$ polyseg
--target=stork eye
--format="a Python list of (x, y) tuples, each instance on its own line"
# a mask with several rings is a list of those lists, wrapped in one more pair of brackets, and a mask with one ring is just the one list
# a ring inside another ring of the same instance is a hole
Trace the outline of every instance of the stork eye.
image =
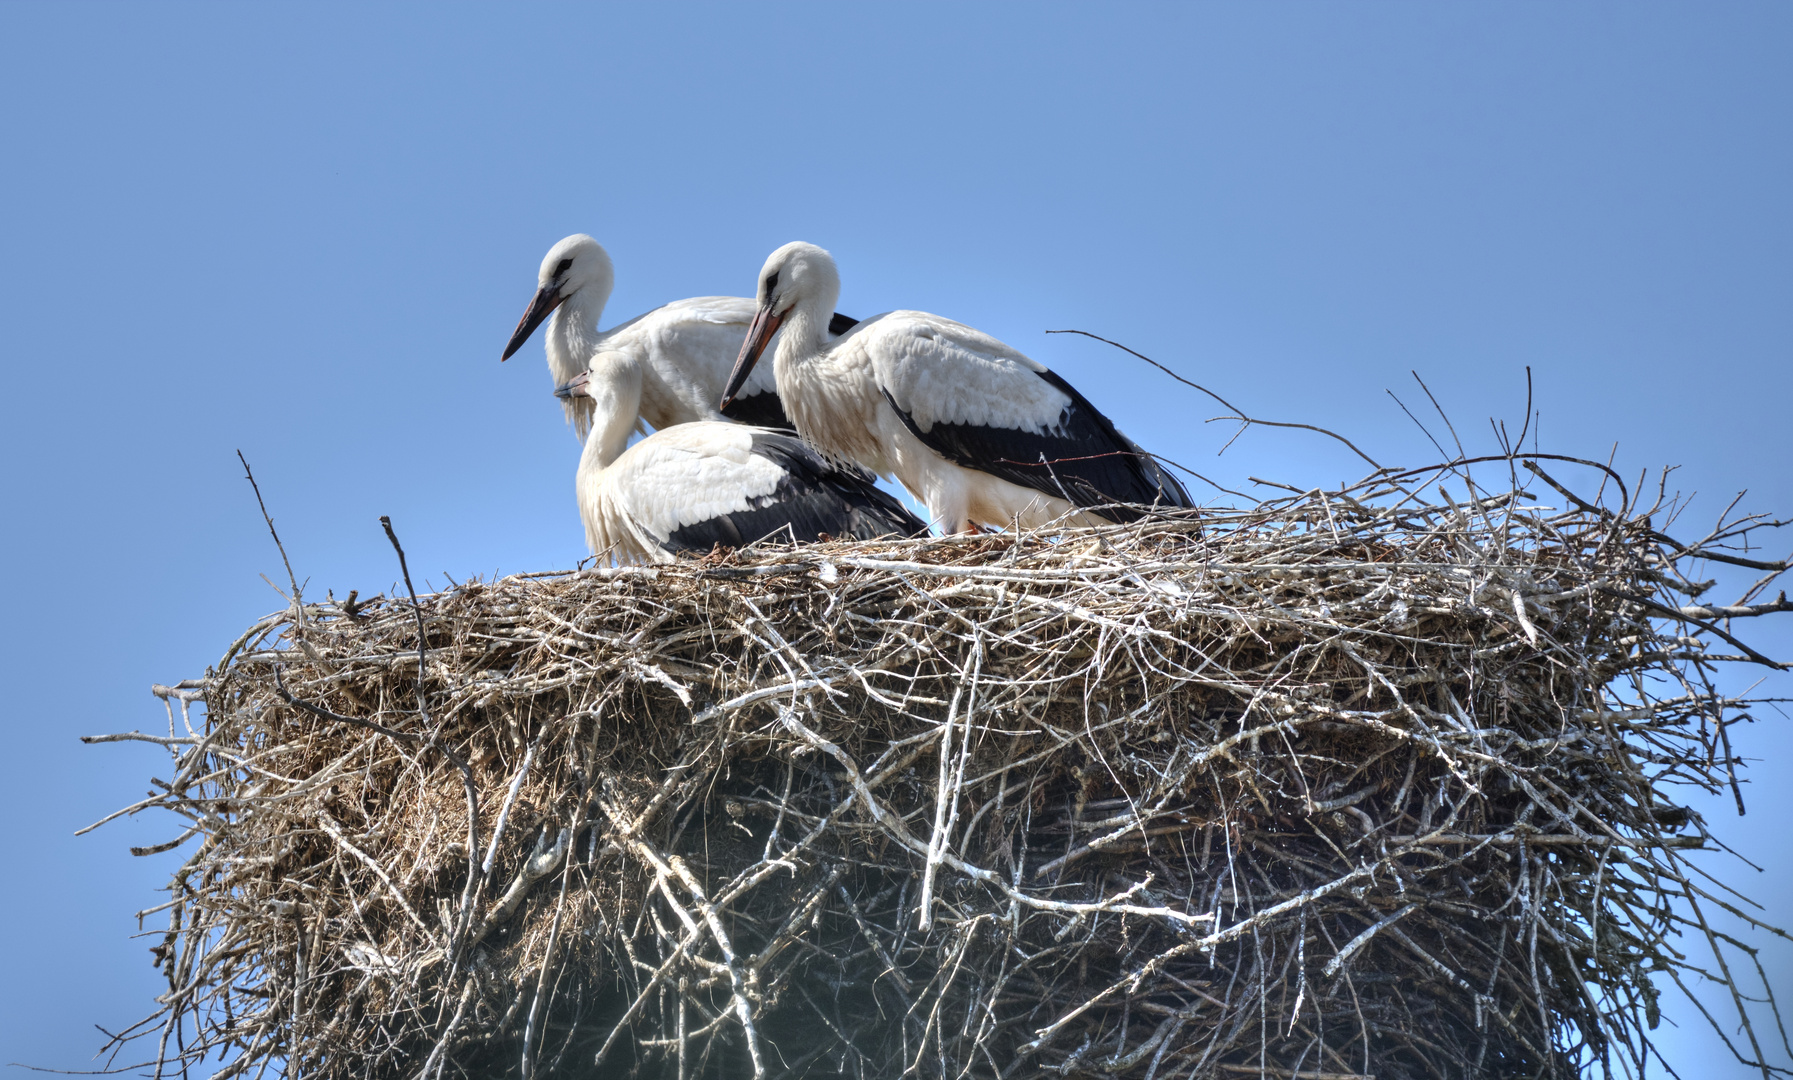
[(765, 291), (768, 299), (776, 288), (778, 280), (778, 273), (775, 271), (767, 276), (765, 280)]
[(552, 276), (555, 279), (559, 279), (567, 273), (574, 261), (570, 258), (566, 258), (559, 261)]

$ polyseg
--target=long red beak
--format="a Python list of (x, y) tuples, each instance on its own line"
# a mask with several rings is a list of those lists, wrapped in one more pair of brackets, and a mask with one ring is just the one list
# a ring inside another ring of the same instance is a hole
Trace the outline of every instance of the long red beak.
[(725, 387), (719, 408), (726, 408), (733, 401), (760, 358), (768, 342), (780, 327), (783, 317), (772, 313), (768, 304), (758, 310)]
[(507, 360), (518, 351), (536, 329), (566, 298), (556, 290), (544, 287), (537, 292), (510, 339), (501, 357), (501, 362)]

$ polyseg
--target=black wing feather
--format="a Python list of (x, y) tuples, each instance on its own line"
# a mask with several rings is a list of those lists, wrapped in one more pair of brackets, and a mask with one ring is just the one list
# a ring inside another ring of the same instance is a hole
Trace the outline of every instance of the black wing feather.
[[(783, 409), (781, 400), (774, 391), (738, 396), (725, 408), (721, 410), (723, 416), (730, 420), (752, 426), (768, 427), (794, 431), (795, 427)], [(838, 337), (854, 327), (859, 321), (836, 311), (831, 317), (829, 328), (830, 335)]]
[(773, 431), (759, 431), (752, 436), (753, 453), (777, 463), (785, 474), (774, 492), (757, 500), (754, 508), (730, 513), (675, 529), (664, 545), (669, 551), (709, 551), (716, 543), (737, 547), (786, 531), (796, 543), (815, 542), (823, 532), (837, 539), (867, 540), (894, 535), (909, 537), (927, 534), (927, 525), (887, 493), (873, 486), (869, 475), (832, 466), (797, 437)]
[(721, 410), (723, 416), (730, 420), (747, 425), (794, 430), (794, 426), (783, 409), (781, 399), (775, 391), (767, 391), (738, 396), (725, 408)]
[(885, 389), (884, 395), (912, 435), (950, 461), (1068, 501), (1117, 523), (1136, 520), (1141, 512), (1115, 503), (1140, 504), (1187, 508), (1193, 505), (1185, 489), (1134, 443), (1118, 432), (1110, 420), (1068, 382), (1049, 369), (1036, 373), (1071, 399), (1054, 425), (1042, 432), (968, 424), (936, 423), (925, 433)]

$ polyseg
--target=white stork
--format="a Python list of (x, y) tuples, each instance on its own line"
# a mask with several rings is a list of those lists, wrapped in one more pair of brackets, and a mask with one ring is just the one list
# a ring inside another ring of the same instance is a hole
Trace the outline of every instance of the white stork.
[(783, 328), (773, 364), (777, 389), (798, 432), (827, 456), (857, 462), (884, 476), (895, 475), (946, 531), (971, 531), (979, 524), (1034, 527), (1076, 510), (1076, 524), (1135, 520), (1142, 506), (1191, 507), (1187, 491), (1064, 379), (1001, 341), (954, 321), (918, 311), (894, 311), (861, 322), (830, 344), (826, 332), (828, 315), (839, 295), (839, 277), (833, 257), (815, 245), (798, 242), (777, 249), (764, 265), (757, 290), (757, 312), (722, 399), (725, 407), (750, 376), (773, 334)]
[[(570, 382), (598, 352), (616, 352), (637, 358), (643, 369), (641, 416), (657, 430), (696, 420), (732, 419), (747, 423), (789, 427), (769, 375), (748, 381), (726, 411), (716, 407), (726, 375), (755, 312), (752, 300), (736, 297), (702, 297), (673, 301), (602, 333), (596, 328), (614, 286), (613, 263), (604, 248), (589, 235), (575, 234), (556, 243), (543, 259), (538, 276), (539, 289), (506, 346), (502, 361), (515, 354), (544, 320), (550, 320), (545, 346), (550, 373), (557, 387)], [(588, 398), (575, 396), (565, 401), (567, 415), (581, 439), (590, 430), (592, 405)], [(830, 324), (835, 334), (854, 324), (851, 318), (832, 314)]]
[(925, 535), (928, 526), (856, 469), (836, 467), (788, 432), (727, 422), (696, 421), (663, 428), (629, 447), (646, 381), (641, 360), (621, 352), (599, 352), (589, 368), (555, 391), (563, 400), (579, 396), (591, 404), (593, 425), (577, 471), (576, 490), (588, 543), (595, 555), (612, 555), (622, 562), (668, 562), (678, 551), (709, 551), (716, 543), (738, 547), (786, 531), (793, 541), (814, 542), (822, 534), (844, 539)]

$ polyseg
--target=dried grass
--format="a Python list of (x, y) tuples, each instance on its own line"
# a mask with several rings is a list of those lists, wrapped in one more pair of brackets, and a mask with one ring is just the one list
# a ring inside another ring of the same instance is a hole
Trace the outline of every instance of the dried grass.
[[(1763, 661), (1715, 621), (1786, 609), (1750, 601), (1786, 564), (1741, 559), (1767, 576), (1741, 609), (1702, 608), (1691, 576), (1700, 559), (1731, 559), (1761, 520), (1743, 519), (1685, 546), (1655, 530), (1672, 506), (1616, 498), (1610, 511), (1516, 470), (1537, 490), (1421, 498), (1445, 468), (1200, 515), (1093, 531), (763, 549), (678, 564), (477, 581), (419, 599), (296, 605), (253, 625), (206, 678), (160, 690), (188, 723), (155, 740), (172, 752), (174, 776), (143, 804), (174, 813), (201, 843), (174, 875), (158, 959), (170, 982), (159, 1012), (122, 1037), (149, 1040), (157, 1069), (326, 1077), (640, 1074), (674, 1076), (1535, 1077), (1641, 1073), (1658, 1013), (1658, 979), (1681, 982), (1734, 1018), (1759, 969), (1749, 948), (1714, 931), (1707, 913), (1744, 908), (1685, 861), (1709, 836), (1673, 785), (1720, 791), (1736, 783), (1729, 731), (1750, 705), (1721, 691), (1714, 673), (1726, 661)], [(1737, 1052), (1763, 1059), (1749, 1029)]]

